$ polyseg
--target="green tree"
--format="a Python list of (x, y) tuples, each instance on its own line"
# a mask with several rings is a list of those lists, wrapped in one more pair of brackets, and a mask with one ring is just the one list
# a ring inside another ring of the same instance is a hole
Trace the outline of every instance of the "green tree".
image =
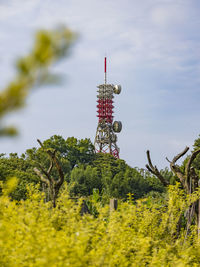
[(67, 159), (70, 161), (71, 167), (72, 170), (76, 165), (84, 164), (88, 164), (92, 162), (94, 158), (95, 153), (94, 152), (94, 147), (90, 139), (87, 138), (79, 140), (77, 138), (73, 137), (69, 137), (66, 141), (66, 153)]
[[(48, 139), (43, 142), (43, 145), (45, 149), (53, 149), (57, 151), (57, 154), (58, 158), (62, 165), (62, 169), (67, 176), (71, 170), (76, 166), (84, 164), (88, 164), (92, 162), (92, 160), (94, 157), (94, 147), (90, 139), (83, 139), (79, 140), (73, 137), (70, 137), (65, 140), (62, 136), (54, 135)], [(33, 160), (37, 163), (43, 164), (43, 167), (47, 167), (49, 163), (49, 161), (48, 157), (41, 148), (35, 149), (37, 148), (31, 148), (33, 149), (28, 149), (25, 154), (27, 159)]]
[[(200, 179), (200, 155), (199, 153), (193, 162), (193, 167), (195, 168), (197, 175), (198, 173), (198, 175)], [(200, 134), (199, 136), (194, 142), (193, 147), (194, 151), (198, 150), (200, 147)], [(184, 163), (184, 165), (185, 165), (188, 159), (186, 159)]]
[[(68, 183), (69, 181), (69, 177), (71, 168), (71, 164), (66, 156), (66, 143), (64, 139), (60, 136), (54, 135), (48, 139), (43, 142), (43, 148), (40, 147), (38, 148), (27, 149), (24, 155), (25, 159), (29, 162), (30, 162), (31, 166), (34, 167), (45, 169), (47, 170), (49, 167), (50, 163), (50, 159), (48, 155), (45, 151), (45, 149), (48, 150), (56, 150), (56, 155), (61, 165), (64, 174), (64, 178)], [(55, 179), (59, 179), (58, 175), (57, 170), (54, 165), (52, 171), (52, 175)]]
[[(48, 155), (47, 151), (56, 151), (56, 156), (60, 164), (64, 174), (64, 179), (68, 184), (71, 195), (84, 196), (92, 195), (93, 189), (98, 189), (100, 195), (107, 199), (111, 197), (126, 199), (129, 193), (133, 194), (135, 199), (141, 198), (150, 192), (156, 192), (161, 193), (166, 191), (165, 188), (155, 176), (146, 171), (129, 167), (123, 159), (115, 159), (112, 155), (100, 153), (96, 154), (94, 152), (94, 146), (88, 138), (79, 140), (77, 138), (71, 137), (65, 139), (59, 135), (54, 135), (43, 142), (43, 147), (28, 149), (20, 158), (14, 152), (7, 158), (3, 155), (0, 156), (0, 180), (4, 180), (8, 177), (15, 176), (19, 178), (19, 185), (13, 193), (13, 197), (17, 199), (25, 198), (26, 192), (26, 187), (28, 183), (32, 182), (41, 184), (40, 190), (42, 190), (42, 184), (40, 180), (33, 171), (35, 167), (41, 170), (48, 170), (51, 162), (51, 160)], [(55, 180), (55, 181), (59, 179), (58, 171), (54, 165), (51, 171), (51, 175)], [(172, 174), (166, 169), (162, 171), (165, 178), (170, 180)]]
[(101, 194), (105, 194), (109, 197), (122, 198), (126, 199), (128, 194), (129, 193), (133, 194), (135, 199), (143, 197), (151, 191), (161, 192), (159, 193), (165, 192), (165, 188), (156, 177), (151, 175), (150, 173), (144, 172), (137, 168), (132, 168), (126, 164), (125, 160), (119, 159), (115, 159), (112, 155), (100, 153), (95, 155), (95, 158), (91, 165), (97, 168), (99, 178), (102, 182), (102, 189)]
[(11, 197), (17, 200), (24, 199), (26, 198), (26, 188), (28, 184), (33, 183), (35, 184), (40, 182), (39, 178), (37, 176), (33, 171), (33, 166), (30, 161), (25, 160), (23, 157), (17, 157), (19, 156), (15, 153), (11, 153), (8, 157), (2, 156), (0, 159), (0, 181), (6, 182), (4, 181), (6, 181), (12, 177), (17, 177), (18, 179), (18, 184), (15, 190), (11, 193)]
[(70, 193), (74, 195), (85, 196), (87, 196), (92, 195), (93, 191), (93, 189), (97, 189), (101, 190), (102, 185), (101, 180), (98, 175), (97, 170), (97, 169), (91, 166), (87, 165), (87, 166), (82, 165), (78, 167), (76, 167), (74, 168), (71, 173), (70, 178), (70, 183), (69, 185), (70, 189)]
[[(64, 174), (64, 180), (71, 184), (72, 184), (71, 179), (73, 180), (73, 185), (77, 185), (71, 187), (71, 193), (76, 194), (83, 195), (87, 195), (91, 193), (93, 188), (100, 188), (95, 181), (95, 177), (94, 172), (88, 164), (89, 164), (94, 156), (94, 147), (89, 139), (84, 139), (78, 140), (73, 137), (68, 138), (65, 140), (62, 136), (54, 135), (48, 139), (43, 142), (42, 147), (38, 148), (27, 149), (25, 154), (23, 156), (27, 162), (29, 162), (33, 169), (35, 167), (40, 170), (48, 170), (51, 164), (51, 160), (46, 152), (47, 151), (56, 151), (56, 157), (58, 160)], [(55, 181), (59, 179), (59, 174), (55, 165), (51, 171), (51, 175), (55, 180)], [(85, 181), (81, 183), (80, 175), (78, 176), (81, 172), (83, 166), (84, 172)], [(74, 172), (78, 175), (74, 179), (73, 168), (77, 169)], [(82, 189), (84, 186), (86, 186), (85, 191)], [(79, 165), (81, 170), (78, 171)], [(80, 192), (78, 191), (77, 186), (80, 190)], [(78, 186), (78, 182), (81, 184)], [(99, 185), (99, 179), (98, 182)]]

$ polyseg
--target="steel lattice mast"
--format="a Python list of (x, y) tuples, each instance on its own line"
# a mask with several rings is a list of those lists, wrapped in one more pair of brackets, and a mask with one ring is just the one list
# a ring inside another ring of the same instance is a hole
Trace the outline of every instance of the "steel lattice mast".
[(113, 94), (120, 94), (121, 90), (121, 86), (119, 85), (107, 84), (107, 63), (106, 58), (105, 56), (104, 65), (104, 84), (97, 86), (98, 90), (97, 100), (98, 106), (97, 104), (98, 111), (97, 109), (98, 124), (94, 144), (96, 153), (102, 152), (103, 153), (109, 153), (115, 157), (115, 158), (119, 158), (119, 148), (117, 145), (117, 135), (114, 133), (118, 133), (121, 131), (122, 127), (122, 123), (119, 121), (114, 121), (113, 123), (113, 98), (114, 98)]

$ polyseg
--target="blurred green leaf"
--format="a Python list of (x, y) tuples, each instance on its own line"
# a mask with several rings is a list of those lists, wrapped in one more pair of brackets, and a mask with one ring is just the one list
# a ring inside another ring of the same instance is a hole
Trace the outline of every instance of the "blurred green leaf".
[[(17, 110), (16, 109), (22, 108), (25, 103), (26, 99), (31, 88), (41, 85), (45, 83), (51, 84), (55, 84), (61, 81), (60, 75), (51, 74), (49, 70), (50, 66), (55, 63), (62, 59), (69, 54), (70, 48), (74, 42), (77, 37), (77, 35), (66, 27), (63, 26), (51, 31), (45, 30), (41, 30), (36, 33), (35, 41), (32, 49), (28, 55), (19, 59), (16, 64), (16, 69), (17, 71), (16, 76), (13, 80), (4, 90), (0, 91), (0, 116), (1, 120), (7, 113)], [(0, 135), (6, 135), (13, 136), (18, 132), (12, 127), (0, 129)]]
[(12, 137), (17, 135), (17, 129), (14, 127), (10, 127), (12, 126), (8, 127), (7, 127), (0, 129), (0, 136), (8, 136)]

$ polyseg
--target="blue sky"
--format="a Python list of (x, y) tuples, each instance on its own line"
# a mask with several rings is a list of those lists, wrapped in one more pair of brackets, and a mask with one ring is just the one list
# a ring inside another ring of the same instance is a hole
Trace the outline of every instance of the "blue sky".
[(5, 119), (5, 123), (18, 126), (20, 133), (19, 137), (12, 139), (4, 138), (0, 140), (1, 152), (14, 152), (23, 153), (26, 149), (37, 145), (36, 138), (44, 140), (55, 134), (65, 137), (74, 136), (78, 138), (90, 137), (93, 142), (97, 125), (96, 108), (96, 86), (103, 83), (103, 61), (106, 52), (108, 59), (108, 82), (122, 85), (122, 93), (115, 97), (115, 120), (121, 120), (123, 124), (123, 130), (118, 136), (118, 144), (120, 148), (120, 157), (124, 159), (132, 166), (144, 167), (146, 163), (146, 150), (150, 149), (153, 161), (161, 168), (169, 165), (164, 157), (171, 158), (184, 149), (186, 145), (191, 146), (200, 133), (200, 32), (200, 2), (196, 0), (96, 0), (56, 0), (0, 0), (0, 84), (2, 89), (13, 78), (15, 73), (14, 64), (17, 58), (29, 52), (33, 39), (34, 33), (39, 29), (44, 28), (51, 29), (60, 24), (64, 24), (79, 33), (79, 38), (72, 50), (70, 57), (53, 67), (52, 72), (63, 74), (64, 82), (58, 86), (46, 86), (32, 92), (29, 97), (25, 108), (18, 112), (10, 115)]

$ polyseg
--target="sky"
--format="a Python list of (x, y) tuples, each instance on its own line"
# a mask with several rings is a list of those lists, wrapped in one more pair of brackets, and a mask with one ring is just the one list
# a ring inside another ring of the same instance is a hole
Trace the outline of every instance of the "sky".
[(146, 161), (146, 150), (150, 149), (153, 163), (159, 168), (163, 168), (169, 165), (165, 158), (171, 159), (188, 145), (191, 149), (195, 139), (200, 135), (200, 21), (200, 0), (194, 0), (70, 0), (0, 0), (0, 85), (1, 91), (15, 76), (15, 63), (18, 58), (27, 54), (31, 49), (35, 32), (40, 29), (53, 29), (61, 24), (67, 25), (70, 29), (78, 33), (79, 37), (74, 46), (69, 57), (52, 67), (52, 71), (62, 75), (63, 79), (61, 84), (42, 87), (32, 91), (28, 98), (26, 107), (6, 117), (3, 122), (7, 125), (16, 125), (21, 133), (15, 138), (1, 138), (0, 143), (1, 153), (17, 152), (21, 155), (26, 149), (37, 146), (37, 138), (44, 140), (55, 134), (61, 135), (65, 138), (72, 136), (79, 138), (89, 138), (94, 141), (97, 126), (96, 107), (96, 95), (97, 85), (104, 83), (104, 56), (107, 55), (107, 78), (109, 83), (122, 85), (122, 94), (115, 96), (115, 120), (122, 120), (123, 127), (122, 132), (118, 134), (118, 145), (120, 149), (120, 157), (133, 167), (145, 168)]

